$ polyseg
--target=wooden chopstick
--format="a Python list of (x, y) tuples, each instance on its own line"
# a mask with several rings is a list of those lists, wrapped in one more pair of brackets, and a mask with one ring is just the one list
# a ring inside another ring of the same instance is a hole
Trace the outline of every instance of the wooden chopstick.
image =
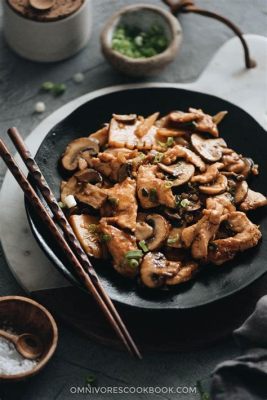
[(129, 336), (132, 342), (133, 342), (128, 332), (128, 338), (121, 329), (107, 305), (97, 290), (89, 275), (86, 273), (78, 259), (63, 236), (58, 229), (55, 223), (42, 203), (32, 187), (19, 167), (8, 149), (1, 138), (0, 141), (0, 153), (1, 157), (25, 194), (30, 203), (36, 210), (38, 214), (53, 236), (65, 253), (84, 285), (90, 292), (102, 310), (107, 319), (120, 339), (124, 344), (128, 351), (139, 358), (141, 358), (139, 351), (134, 351), (134, 349), (129, 343)]
[(127, 329), (116, 309), (114, 305), (102, 286), (96, 273), (87, 256), (76, 237), (68, 221), (58, 203), (52, 191), (49, 186), (36, 162), (32, 156), (17, 128), (13, 127), (8, 130), (8, 134), (14, 144), (31, 175), (34, 179), (37, 186), (45, 199), (55, 218), (55, 219), (61, 227), (69, 243), (80, 262), (89, 275), (91, 279), (113, 316), (127, 340), (134, 353), (138, 358), (142, 358), (140, 353), (137, 347)]

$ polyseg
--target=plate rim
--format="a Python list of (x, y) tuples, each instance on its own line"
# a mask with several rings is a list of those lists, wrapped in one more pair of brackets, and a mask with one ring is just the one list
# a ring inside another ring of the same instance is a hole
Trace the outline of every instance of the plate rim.
[[(194, 92), (199, 94), (217, 99), (225, 102), (245, 113), (253, 120), (264, 133), (267, 133), (263, 126), (255, 119), (255, 117), (238, 105), (233, 103), (230, 101), (216, 95), (207, 93), (204, 92), (195, 88), (193, 83), (184, 84), (157, 82), (150, 82), (148, 83), (135, 83), (111, 86), (97, 90), (73, 100), (62, 107), (70, 106), (77, 100), (79, 100), (79, 104), (53, 125), (46, 134), (37, 149), (35, 156), (38, 152), (42, 144), (53, 128), (63, 122), (67, 118), (77, 111), (81, 107), (93, 100), (99, 97), (118, 92), (139, 89), (145, 89), (162, 88), (171, 89)], [(267, 273), (267, 268), (266, 271), (261, 271), (258, 276), (246, 281), (246, 283), (231, 291), (222, 295), (219, 298), (208, 300), (196, 305), (188, 305), (176, 306), (168, 305), (168, 307), (162, 307), (161, 303), (154, 303), (153, 307), (146, 305), (138, 305), (127, 302), (127, 303), (115, 297), (111, 296), (112, 301), (123, 306), (130, 307), (135, 309), (146, 310), (161, 311), (165, 310), (174, 311), (195, 309), (210, 305), (224, 300), (238, 293), (251, 285)], [(44, 253), (53, 264), (56, 269), (60, 271), (67, 280), (73, 284), (72, 277), (70, 280), (57, 264), (54, 258), (58, 256), (53, 257), (49, 254), (54, 253), (44, 240), (40, 241), (37, 235), (40, 235), (34, 223), (26, 200), (24, 203), (27, 219), (33, 235), (39, 246)], [(81, 286), (79, 289), (86, 291)], [(84, 102), (83, 99), (87, 99)]]

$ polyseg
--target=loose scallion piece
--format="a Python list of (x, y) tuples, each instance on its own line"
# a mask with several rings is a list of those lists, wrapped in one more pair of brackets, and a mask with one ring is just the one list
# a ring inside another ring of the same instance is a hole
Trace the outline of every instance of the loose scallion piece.
[(191, 202), (187, 199), (183, 199), (182, 201), (181, 199), (180, 205), (182, 208), (186, 208), (190, 203)]
[(173, 137), (168, 137), (166, 142), (166, 146), (169, 147), (170, 147), (174, 144), (174, 140)]
[(154, 157), (153, 163), (160, 163), (162, 160), (164, 154), (160, 152), (157, 152)]
[(143, 256), (143, 252), (140, 250), (132, 250), (130, 251), (129, 251), (125, 254), (125, 258), (128, 259), (137, 259), (142, 257)]
[(172, 237), (169, 237), (167, 240), (167, 244), (169, 245), (177, 243), (178, 239), (179, 241), (179, 236), (178, 234)]
[(139, 246), (142, 250), (144, 253), (148, 252), (149, 250), (145, 241), (146, 240), (143, 240), (139, 242)]
[(137, 268), (139, 264), (139, 261), (136, 259), (131, 259), (127, 260), (128, 265), (133, 268)]

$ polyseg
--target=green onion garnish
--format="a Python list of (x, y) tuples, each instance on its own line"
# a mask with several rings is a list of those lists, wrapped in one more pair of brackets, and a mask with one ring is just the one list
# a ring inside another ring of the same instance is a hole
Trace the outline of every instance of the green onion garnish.
[(86, 384), (91, 385), (95, 385), (96, 381), (96, 377), (93, 375), (88, 375), (86, 378)]
[(142, 257), (143, 256), (143, 252), (140, 250), (131, 250), (133, 251), (129, 251), (125, 254), (125, 258), (128, 260), (129, 259), (137, 259)]
[(135, 259), (130, 259), (128, 260), (127, 261), (128, 265), (133, 268), (134, 268), (138, 267), (139, 263), (139, 261)]
[(101, 239), (103, 242), (107, 242), (111, 240), (112, 236), (111, 238), (111, 235), (107, 234), (103, 234), (101, 237)]
[(66, 90), (66, 85), (62, 83), (58, 83), (60, 84), (54, 84), (54, 85), (52, 89), (53, 94), (56, 96), (62, 95)]
[(171, 188), (173, 186), (173, 182), (169, 181), (165, 181), (164, 184), (165, 188)]
[(169, 147), (170, 147), (174, 144), (174, 140), (173, 137), (168, 137), (166, 142), (166, 146)]
[(143, 240), (139, 242), (139, 246), (142, 250), (144, 253), (148, 252), (149, 250), (145, 241), (146, 240)]
[(160, 152), (157, 152), (154, 157), (153, 163), (160, 163), (162, 160), (164, 154)]
[(169, 237), (167, 241), (167, 244), (170, 245), (175, 243), (179, 240), (179, 236), (178, 234), (172, 237)]
[(186, 208), (190, 203), (191, 202), (187, 199), (183, 199), (182, 201), (181, 199), (180, 205), (182, 208)]
[(46, 92), (52, 91), (54, 87), (54, 83), (49, 81), (45, 82), (41, 85), (41, 89), (44, 91), (48, 91)]

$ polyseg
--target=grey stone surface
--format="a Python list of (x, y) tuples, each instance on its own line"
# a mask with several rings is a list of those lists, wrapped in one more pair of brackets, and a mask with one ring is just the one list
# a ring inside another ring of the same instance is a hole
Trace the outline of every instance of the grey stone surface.
[[(195, 386), (197, 380), (206, 378), (218, 362), (234, 357), (239, 351), (230, 337), (218, 345), (205, 350), (186, 353), (166, 354), (148, 354), (142, 362), (135, 361), (126, 354), (105, 348), (85, 339), (64, 325), (60, 325), (60, 335), (59, 346), (55, 356), (44, 371), (29, 382), (10, 385), (0, 384), (0, 398), (6, 400), (39, 400), (83, 398), (87, 395), (72, 394), (70, 388), (79, 385), (84, 385), (86, 376), (93, 373), (97, 378), (98, 386)], [(12, 125), (18, 126), (25, 137), (38, 123), (50, 113), (68, 101), (87, 92), (107, 86), (132, 81), (112, 70), (102, 57), (99, 46), (99, 33), (104, 22), (109, 15), (123, 5), (132, 4), (130, 0), (94, 0), (94, 32), (90, 42), (86, 49), (73, 58), (63, 62), (51, 64), (38, 64), (23, 60), (10, 51), (5, 43), (1, 29), (2, 19), (0, 10), (0, 136), (6, 139), (6, 129)], [(168, 82), (184, 82), (194, 80), (202, 71), (214, 53), (233, 34), (227, 28), (218, 22), (192, 15), (182, 15), (180, 19), (184, 30), (184, 42), (180, 53), (174, 63), (153, 80)], [(198, 5), (220, 12), (235, 21), (245, 33), (267, 35), (267, 0), (198, 0)], [(8, 269), (4, 256), (0, 250), (0, 295), (19, 294), (23, 293)], [(42, 82), (48, 80), (65, 82), (69, 88), (62, 97), (56, 98), (38, 92)], [(141, 394), (128, 395), (124, 394), (92, 394), (91, 398), (104, 399), (131, 398), (138, 399), (155, 398), (151, 395)], [(154, 397), (160, 399), (199, 399), (197, 394), (162, 393)], [(45, 101), (47, 108), (45, 114), (39, 115), (33, 113), (35, 101)], [(76, 84), (71, 80), (75, 72), (85, 72), (85, 81), (81, 84)], [(3, 179), (5, 168), (0, 160), (0, 179)], [(146, 0), (147, 3), (160, 4), (160, 1)]]

